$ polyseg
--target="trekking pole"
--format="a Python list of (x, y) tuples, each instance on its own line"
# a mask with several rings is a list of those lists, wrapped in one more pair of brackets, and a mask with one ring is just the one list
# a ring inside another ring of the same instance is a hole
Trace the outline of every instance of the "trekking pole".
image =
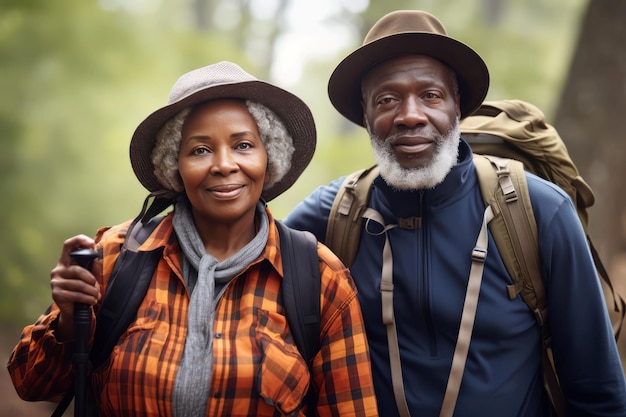
[[(89, 355), (88, 342), (91, 332), (91, 307), (83, 303), (75, 303), (74, 310), (74, 323), (75, 349), (73, 357), (74, 361), (74, 384), (75, 388), (74, 409), (74, 417), (86, 417), (86, 392), (87, 380), (89, 372)], [(91, 263), (95, 258), (99, 257), (98, 253), (90, 249), (80, 249), (70, 253), (70, 255), (75, 262), (83, 268), (88, 269)]]

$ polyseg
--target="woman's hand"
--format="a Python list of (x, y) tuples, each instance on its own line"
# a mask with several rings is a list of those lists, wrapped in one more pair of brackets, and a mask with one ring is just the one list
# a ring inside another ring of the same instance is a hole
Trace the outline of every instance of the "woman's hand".
[(55, 335), (60, 342), (74, 339), (73, 323), (74, 309), (74, 303), (81, 303), (93, 306), (101, 299), (99, 283), (95, 277), (101, 273), (101, 266), (100, 262), (94, 262), (90, 271), (76, 264), (70, 257), (70, 252), (84, 248), (95, 249), (95, 242), (90, 238), (84, 235), (77, 235), (65, 241), (60, 258), (56, 266), (51, 272), (51, 291), (53, 300), (60, 310), (59, 318)]

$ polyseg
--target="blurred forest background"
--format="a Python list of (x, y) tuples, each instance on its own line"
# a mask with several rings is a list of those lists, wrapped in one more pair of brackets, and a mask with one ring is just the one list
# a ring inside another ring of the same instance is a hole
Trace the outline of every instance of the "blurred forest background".
[[(596, 203), (591, 212), (590, 233), (613, 279), (621, 289), (626, 283), (626, 195), (623, 183), (626, 169), (626, 47), (626, 0), (310, 0), (3, 0), (0, 6), (0, 218), (0, 352), (5, 361), (23, 326), (34, 321), (50, 302), (49, 277), (65, 239), (77, 233), (93, 235), (98, 227), (119, 223), (138, 214), (146, 192), (135, 179), (128, 158), (128, 143), (136, 125), (165, 102), (172, 84), (183, 72), (221, 60), (235, 61), (250, 72), (296, 93), (310, 105), (318, 123), (318, 148), (313, 162), (293, 188), (270, 204), (278, 219), (315, 187), (373, 162), (365, 131), (340, 118), (326, 96), (327, 79), (339, 60), (361, 43), (365, 33), (378, 18), (390, 11), (404, 8), (429, 10), (443, 21), (449, 33), (473, 47), (488, 63), (492, 80), (488, 99), (519, 98), (537, 104), (562, 134), (583, 176), (596, 192)], [(0, 391), (5, 398), (0, 415), (49, 415), (49, 407), (18, 402), (3, 365)]]

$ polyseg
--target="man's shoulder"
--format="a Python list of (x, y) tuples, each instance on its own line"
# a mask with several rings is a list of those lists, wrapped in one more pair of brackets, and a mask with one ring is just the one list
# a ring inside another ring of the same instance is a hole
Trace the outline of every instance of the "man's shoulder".
[(348, 175), (344, 175), (344, 176), (339, 177), (332, 180), (326, 184), (317, 187), (316, 191), (333, 195), (333, 196), (337, 194), (338, 191), (342, 185), (347, 176)]
[[(340, 188), (345, 177), (339, 177), (324, 185), (319, 185), (301, 202), (297, 205), (293, 212), (297, 212), (307, 207), (314, 207), (318, 209), (330, 209), (335, 198)], [(284, 220), (288, 223), (288, 219), (291, 215), (291, 212), (288, 218)]]
[(300, 230), (307, 230), (313, 233), (319, 241), (324, 242), (328, 218), (334, 201), (337, 194), (345, 177), (341, 177), (331, 181), (325, 185), (320, 185), (292, 209), (283, 221), (288, 226)]
[(526, 176), (529, 192), (533, 205), (538, 204), (550, 204), (552, 203), (558, 205), (562, 204), (564, 200), (571, 200), (567, 193), (557, 185), (532, 173), (526, 172)]
[[(534, 215), (540, 235), (546, 233), (550, 234), (557, 233), (553, 228), (560, 227), (558, 233), (569, 233), (578, 228), (572, 228), (572, 224), (580, 224), (580, 219), (576, 209), (574, 203), (568, 194), (555, 184), (549, 181), (532, 174), (526, 173), (528, 189)], [(558, 218), (560, 220), (556, 222), (552, 221)]]

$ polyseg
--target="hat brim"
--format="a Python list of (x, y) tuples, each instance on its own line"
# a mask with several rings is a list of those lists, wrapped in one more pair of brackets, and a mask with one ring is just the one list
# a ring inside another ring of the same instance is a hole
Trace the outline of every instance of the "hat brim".
[(267, 201), (272, 200), (292, 186), (310, 162), (314, 154), (316, 143), (316, 130), (314, 120), (310, 109), (301, 99), (285, 90), (260, 80), (249, 81), (213, 86), (194, 93), (181, 100), (161, 108), (148, 116), (136, 129), (131, 140), (130, 149), (131, 165), (137, 177), (143, 186), (151, 192), (162, 191), (164, 187), (160, 183), (155, 175), (151, 157), (158, 132), (168, 120), (184, 109), (206, 101), (231, 98), (238, 99), (248, 99), (262, 104), (269, 108), (281, 119), (293, 140), (295, 151), (292, 156), (291, 167), (282, 179), (269, 188), (263, 191), (262, 198)]
[(361, 81), (364, 75), (376, 65), (391, 58), (406, 55), (426, 55), (441, 61), (456, 72), (459, 84), (461, 118), (466, 117), (475, 111), (486, 97), (489, 85), (489, 74), (486, 64), (476, 52), (464, 44), (449, 37), (427, 32), (404, 32), (384, 37), (362, 46), (342, 60), (331, 75), (328, 86), (328, 93), (333, 106), (345, 117), (356, 124), (364, 126), (363, 111), (361, 103)]

